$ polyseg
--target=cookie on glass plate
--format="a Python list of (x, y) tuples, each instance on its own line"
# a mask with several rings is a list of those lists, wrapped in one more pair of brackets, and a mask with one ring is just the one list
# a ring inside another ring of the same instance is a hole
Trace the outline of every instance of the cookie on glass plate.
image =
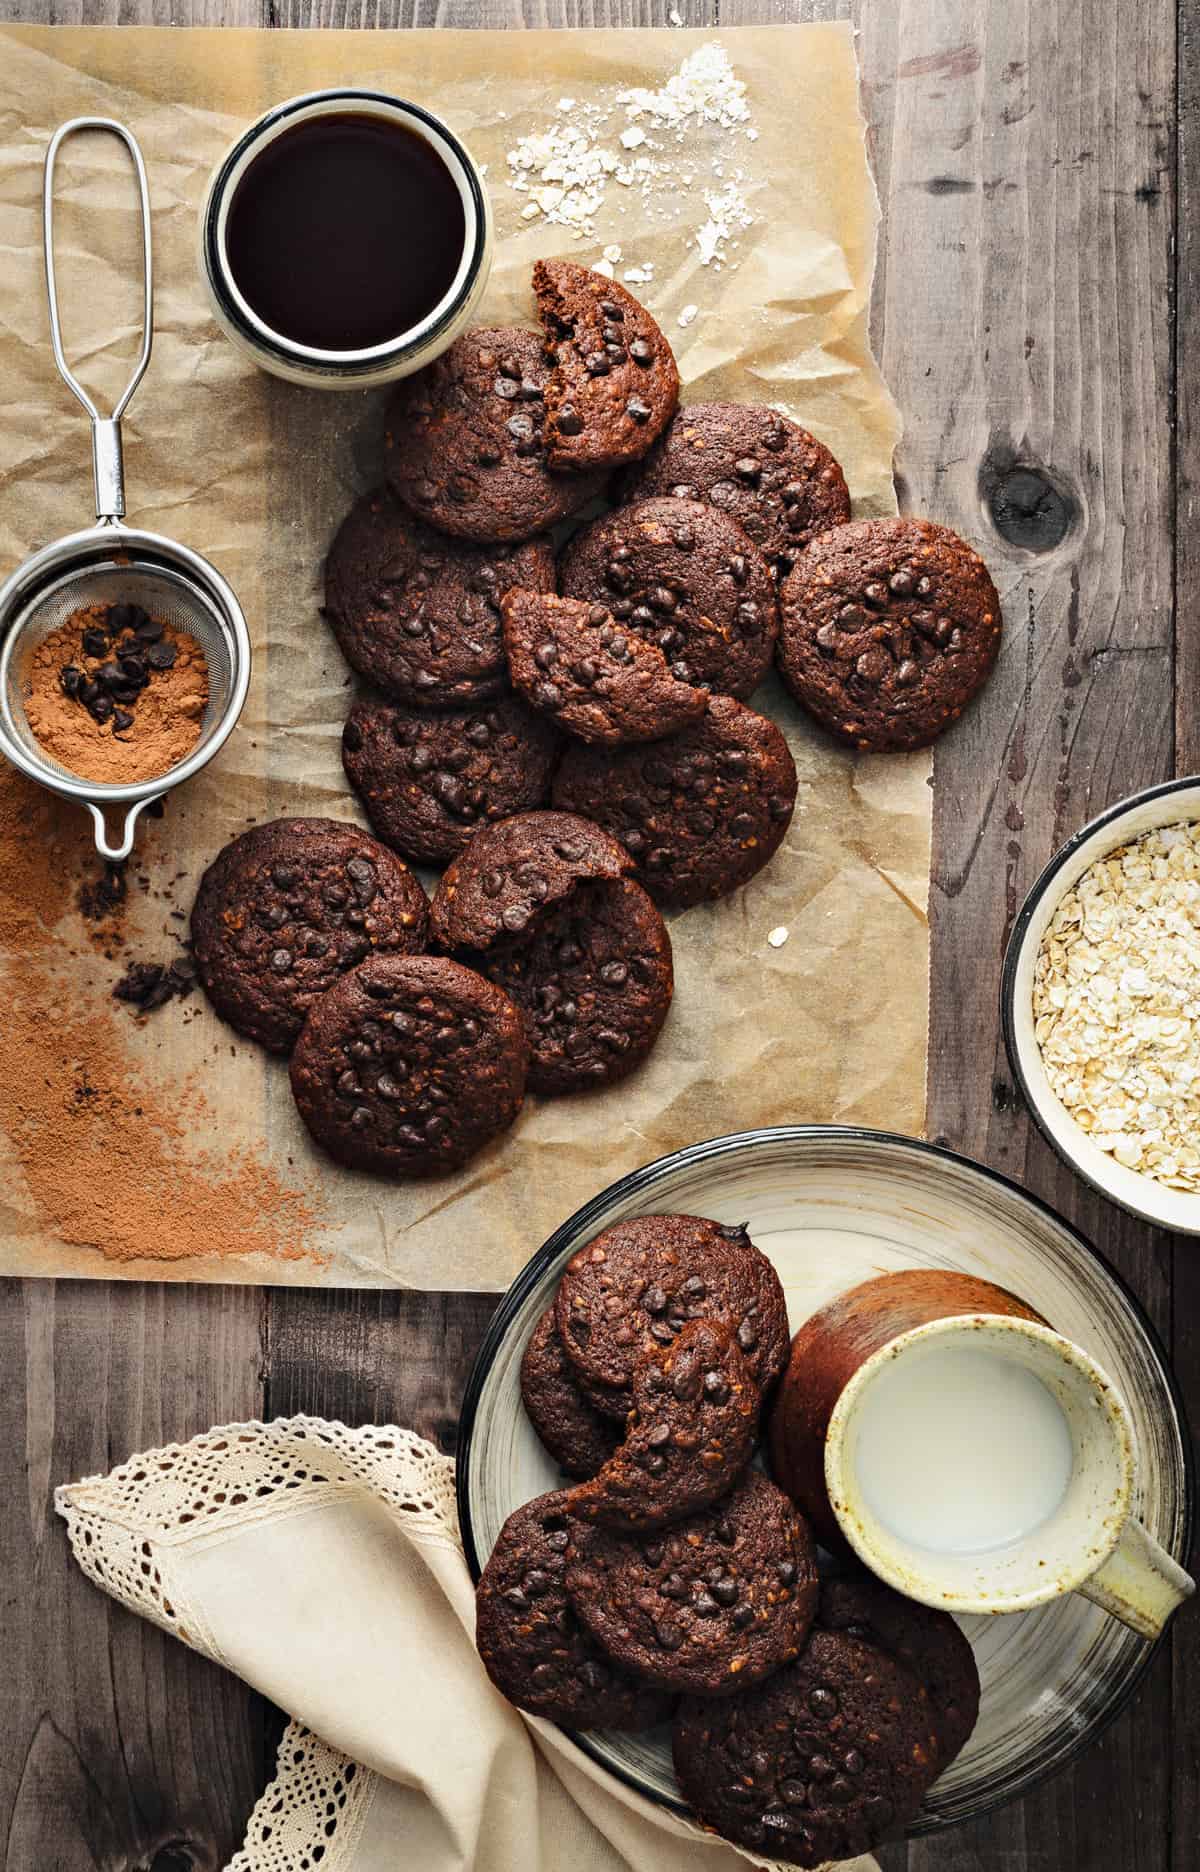
[(729, 1327), (757, 1385), (764, 1393), (787, 1363), (790, 1346), (785, 1296), (775, 1269), (742, 1228), (686, 1214), (637, 1216), (615, 1223), (578, 1250), (567, 1262), (555, 1300), (561, 1342), (590, 1398), (611, 1398), (610, 1410), (621, 1417), (631, 1408), (633, 1379), (639, 1366), (676, 1341), (690, 1320), (716, 1320)]
[(817, 1597), (815, 1550), (806, 1523), (785, 1496), (753, 1468), (721, 1502), (653, 1534), (632, 1535), (572, 1522), (565, 1589), (582, 1623), (622, 1666), (662, 1689), (726, 1698), (766, 1678), (798, 1656), (810, 1628)]
[(761, 1394), (729, 1326), (714, 1320), (696, 1319), (685, 1324), (670, 1346), (663, 1346), (635, 1367), (631, 1388), (633, 1406), (621, 1443), (594, 1476), (570, 1492), (571, 1511), (577, 1518), (628, 1533), (646, 1532), (675, 1523), (716, 1502), (732, 1489), (753, 1455)]
[(933, 1714), (924, 1686), (897, 1659), (845, 1632), (814, 1631), (802, 1655), (761, 1685), (741, 1696), (686, 1698), (679, 1708), (673, 1732), (673, 1758), (681, 1789), (701, 1820), (733, 1843), (803, 1867), (816, 1868), (869, 1851), (912, 1819), (941, 1766)]
[(527, 1712), (570, 1727), (640, 1731), (667, 1719), (674, 1700), (621, 1668), (578, 1621), (562, 1588), (571, 1523), (562, 1493), (537, 1497), (514, 1512), (505, 1523), (476, 1589), (476, 1645), (490, 1678), (505, 1697)]
[(552, 1303), (539, 1318), (528, 1342), (521, 1362), (520, 1385), (525, 1412), (543, 1445), (568, 1477), (589, 1478), (602, 1467), (622, 1439), (619, 1424), (595, 1410), (581, 1393), (559, 1338)]

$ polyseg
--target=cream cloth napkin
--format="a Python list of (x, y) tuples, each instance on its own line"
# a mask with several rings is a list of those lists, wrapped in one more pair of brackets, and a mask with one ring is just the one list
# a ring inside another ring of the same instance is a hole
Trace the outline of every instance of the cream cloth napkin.
[[(108, 1474), (62, 1487), (55, 1494), (76, 1558), (97, 1586), (249, 1681), (293, 1717), (280, 1746), (275, 1779), (253, 1811), (243, 1848), (226, 1872), (505, 1872), (733, 1872), (774, 1863), (742, 1853), (639, 1797), (600, 1770), (552, 1725), (522, 1716), (493, 1689), (474, 1650), (474, 1593), (458, 1535), (453, 1464), (408, 1430), (296, 1418), (219, 1427), (191, 1441), (134, 1457)], [(878, 1872), (872, 1859), (849, 1862), (860, 1872)]]

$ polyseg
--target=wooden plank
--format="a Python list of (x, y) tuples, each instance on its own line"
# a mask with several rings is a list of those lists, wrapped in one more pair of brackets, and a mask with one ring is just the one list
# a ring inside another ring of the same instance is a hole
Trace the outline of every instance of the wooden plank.
[(267, 1414), (272, 1417), (302, 1412), (352, 1423), (396, 1423), (411, 1428), (449, 1453), (454, 1452), (460, 1401), (476, 1353), (497, 1301), (495, 1294), (381, 1292), (274, 1289), (269, 1296), (269, 1340), (267, 1350)]
[(105, 1470), (137, 1449), (185, 1438), (217, 1421), (258, 1415), (261, 1403), (262, 1297), (251, 1290), (7, 1281), (0, 1283), (0, 1368), (6, 1375), (0, 1403), (0, 1607), (5, 1665), (0, 1677), (0, 1862), (7, 1872), (92, 1872), (92, 1868), (155, 1868), (157, 1872), (221, 1866), (239, 1843), (246, 1816), (266, 1776), (261, 1706), (244, 1685), (98, 1592), (76, 1567), (50, 1498), (57, 1482)]

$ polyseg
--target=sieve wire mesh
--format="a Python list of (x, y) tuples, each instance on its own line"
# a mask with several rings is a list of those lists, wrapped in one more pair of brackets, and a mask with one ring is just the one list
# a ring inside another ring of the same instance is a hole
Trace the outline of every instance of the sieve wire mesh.
[(45, 751), (30, 729), (25, 710), (33, 656), (43, 640), (80, 609), (122, 603), (135, 604), (154, 617), (194, 637), (208, 665), (209, 694), (196, 747), (188, 752), (188, 760), (202, 751), (223, 722), (234, 685), (235, 642), (225, 618), (201, 587), (176, 570), (156, 565), (90, 559), (65, 569), (28, 599), (9, 623), (0, 617), (0, 633), (12, 638), (5, 679), (7, 701), (15, 733), (28, 757), (49, 775), (79, 778)]

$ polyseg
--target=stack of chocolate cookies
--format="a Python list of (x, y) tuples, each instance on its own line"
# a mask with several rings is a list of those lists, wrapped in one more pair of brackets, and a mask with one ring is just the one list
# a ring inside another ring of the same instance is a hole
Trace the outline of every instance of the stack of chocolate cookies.
[(905, 1599), (864, 1574), (820, 1579), (813, 1536), (804, 1515), (752, 1462), (763, 1401), (788, 1359), (787, 1314), (777, 1275), (743, 1229), (688, 1215), (641, 1217), (612, 1226), (573, 1256), (524, 1350), (521, 1391), (534, 1429), (572, 1483), (526, 1504), (507, 1520), (477, 1587), (477, 1645), (492, 1682), (521, 1709), (572, 1728), (646, 1729), (669, 1721), (679, 1784), (701, 1821), (735, 1843), (808, 1868), (867, 1850), (913, 1819), (927, 1788), (964, 1746), (977, 1717), (979, 1684), (970, 1646), (951, 1617)]
[[(661, 1032), (673, 993), (672, 945), (661, 913), (713, 901), (748, 883), (782, 845), (795, 808), (798, 775), (776, 722), (747, 703), (774, 665), (817, 722), (860, 749), (918, 747), (956, 716), (990, 669), (999, 638), (1000, 608), (984, 566), (962, 541), (925, 521), (851, 521), (843, 471), (823, 444), (775, 410), (720, 403), (678, 409), (680, 378), (670, 345), (649, 314), (622, 286), (570, 261), (536, 265), (532, 283), (542, 328), (474, 329), (394, 391), (385, 414), (387, 484), (356, 503), (327, 557), (325, 617), (364, 687), (343, 728), (343, 765), (376, 837), (331, 820), (280, 820), (233, 841), (205, 875), (192, 921), (199, 976), (219, 1012), (251, 1038), (291, 1057), (296, 1105), (315, 1139), (340, 1162), (388, 1176), (424, 1176), (454, 1170), (514, 1121), (526, 1090), (555, 1096), (612, 1085), (644, 1060)], [(430, 907), (406, 863), (447, 868)], [(551, 529), (576, 526), (556, 558)]]

